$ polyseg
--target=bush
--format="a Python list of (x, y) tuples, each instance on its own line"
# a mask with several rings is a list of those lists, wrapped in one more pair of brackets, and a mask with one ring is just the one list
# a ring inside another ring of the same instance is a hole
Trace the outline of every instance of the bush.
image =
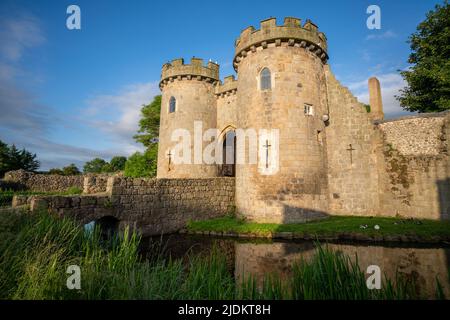
[(83, 168), (84, 173), (98, 173), (102, 172), (103, 167), (108, 163), (104, 160), (100, 158), (96, 158), (92, 160), (87, 162), (86, 162)]
[(122, 171), (124, 170), (127, 158), (123, 156), (115, 156), (108, 162), (100, 158), (96, 158), (92, 160), (85, 163), (83, 170), (86, 173), (110, 173)]
[(70, 175), (79, 175), (81, 173), (79, 169), (77, 168), (75, 164), (74, 165), (73, 163), (68, 166), (64, 167), (62, 170), (63, 175), (69, 176)]
[(61, 169), (57, 168), (51, 168), (48, 172), (48, 174), (55, 175), (63, 175), (63, 171)]
[(111, 170), (113, 172), (123, 171), (125, 168), (125, 164), (127, 160), (127, 158), (123, 156), (116, 156), (112, 158), (109, 164), (110, 164)]
[(143, 153), (137, 152), (132, 155), (128, 159), (125, 164), (125, 168), (124, 175), (128, 177), (155, 177), (157, 169), (157, 144), (153, 144), (147, 151)]

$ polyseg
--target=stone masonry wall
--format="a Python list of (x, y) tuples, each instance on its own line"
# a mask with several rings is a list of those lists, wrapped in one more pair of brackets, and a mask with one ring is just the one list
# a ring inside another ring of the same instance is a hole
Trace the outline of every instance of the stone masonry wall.
[(107, 186), (107, 182), (110, 175), (88, 175), (84, 177), (83, 188), (83, 193), (87, 194), (91, 194), (98, 193), (106, 192)]
[(82, 223), (86, 223), (108, 216), (114, 217), (120, 221), (120, 227), (130, 226), (146, 235), (155, 235), (174, 232), (184, 227), (189, 220), (203, 220), (223, 216), (234, 210), (234, 199), (235, 187), (233, 178), (178, 179), (155, 179), (111, 177), (108, 180), (106, 194), (70, 196), (32, 196), (23, 199), (17, 196), (13, 202), (16, 206), (20, 205), (29, 204), (31, 211), (46, 209), (61, 216), (68, 216), (76, 219)]
[(16, 188), (39, 192), (63, 192), (72, 187), (76, 187), (82, 189), (85, 194), (97, 193), (106, 191), (107, 182), (109, 175), (105, 174), (101, 174), (95, 175), (96, 174), (80, 175), (66, 176), (58, 175), (38, 174), (21, 170), (14, 171), (6, 172), (2, 185), (9, 186), (7, 185), (12, 185)]
[(367, 112), (363, 105), (359, 103), (349, 90), (341, 85), (336, 79), (329, 68), (327, 68), (327, 81), (329, 112), (329, 122), (325, 130), (327, 145), (329, 198), (329, 213), (341, 215), (379, 215), (378, 182), (376, 136), (375, 128), (372, 121), (371, 114)]
[(418, 218), (439, 219), (450, 219), (450, 160), (448, 152), (450, 137), (450, 112), (432, 115), (424, 115), (383, 122), (378, 125), (381, 137), (381, 157), (379, 162), (380, 180), (380, 211), (387, 215), (399, 215)]
[[(381, 122), (378, 126), (384, 134), (386, 143), (392, 144), (403, 156), (438, 156), (441, 152), (445, 151), (445, 136), (442, 128), (446, 119), (441, 113), (437, 114), (429, 114), (412, 117), (408, 117), (387, 121)], [(450, 111), (447, 115), (450, 116)]]
[[(237, 100), (239, 114), (237, 128), (260, 130), (279, 130), (279, 143), (275, 146), (275, 139), (269, 140), (272, 146), (268, 153), (279, 157), (279, 169), (270, 174), (260, 174), (264, 171), (265, 157), (260, 157), (257, 165), (248, 162), (236, 165), (236, 203), (237, 211), (249, 220), (272, 223), (285, 223), (302, 222), (322, 216), (328, 209), (328, 192), (326, 158), (326, 142), (324, 138), (324, 123), (321, 116), (327, 112), (325, 76), (323, 63), (315, 54), (299, 46), (291, 46), (288, 41), (282, 41), (278, 44), (268, 43), (267, 48), (257, 47), (254, 52), (250, 51), (239, 61)], [(271, 90), (261, 90), (259, 82), (262, 68), (269, 68), (271, 75)], [(307, 115), (304, 110), (305, 104), (313, 107), (313, 114)], [(245, 156), (250, 152), (248, 142), (245, 146)], [(275, 160), (268, 164), (269, 168), (275, 167)], [(262, 143), (258, 147), (263, 150)]]
[(111, 194), (111, 201), (118, 218), (125, 223), (132, 224), (143, 233), (152, 235), (157, 234), (174, 232), (184, 227), (189, 220), (203, 220), (223, 216), (234, 208), (234, 178), (177, 179), (147, 179), (115, 178), (108, 181), (108, 190)]
[[(203, 132), (195, 129), (195, 125), (201, 125), (204, 130), (216, 127), (216, 107), (215, 86), (218, 79), (218, 66), (213, 63), (208, 63), (208, 67), (204, 66), (199, 58), (193, 58), (190, 65), (184, 65), (181, 58), (163, 66), (161, 86), (161, 107), (158, 152), (157, 178), (205, 178), (217, 176), (217, 166), (212, 164), (206, 164), (201, 157), (197, 159), (201, 152), (197, 149), (203, 147), (202, 151), (209, 143), (203, 140), (203, 146), (195, 143), (196, 131)], [(180, 142), (185, 140), (178, 136), (180, 130), (187, 130), (190, 135), (190, 154), (184, 154), (178, 147)], [(176, 99), (175, 112), (169, 112), (169, 102), (172, 97)], [(182, 157), (185, 161), (177, 162), (176, 157)], [(171, 138), (175, 133), (174, 142)]]
[(84, 176), (80, 175), (69, 176), (53, 175), (37, 174), (23, 170), (19, 170), (15, 171), (11, 171), (6, 173), (4, 179), (6, 181), (13, 182), (19, 185), (23, 188), (28, 190), (40, 192), (61, 192), (73, 187), (83, 188), (83, 184)]
[(238, 120), (237, 119), (238, 115), (237, 102), (237, 93), (227, 93), (227, 95), (217, 97), (217, 128), (221, 134), (223, 134), (230, 129), (236, 128)]
[[(32, 212), (38, 210), (46, 210), (61, 217), (68, 217), (73, 218), (83, 224), (85, 224), (106, 216), (116, 216), (110, 201), (110, 197), (107, 195), (74, 195), (72, 196), (33, 196), (27, 197), (26, 204), (30, 205), (30, 209)], [(13, 207), (16, 200), (22, 196), (15, 196), (13, 203)], [(25, 203), (16, 203), (16, 205), (25, 204)]]

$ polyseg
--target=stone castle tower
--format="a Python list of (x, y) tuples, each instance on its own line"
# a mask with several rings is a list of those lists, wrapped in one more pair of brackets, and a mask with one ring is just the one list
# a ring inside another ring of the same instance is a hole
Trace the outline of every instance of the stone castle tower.
[[(392, 124), (383, 121), (380, 85), (376, 77), (369, 80), (371, 112), (337, 81), (328, 66), (327, 39), (309, 19), (303, 25), (298, 18), (285, 18), (283, 25), (277, 25), (275, 18), (262, 21), (259, 30), (252, 27), (245, 28), (236, 40), (233, 65), (237, 75), (225, 77), (223, 83), (219, 79), (219, 66), (211, 61), (205, 66), (201, 59), (193, 58), (188, 65), (181, 58), (163, 65), (160, 84), (162, 99), (158, 160), (158, 178), (209, 178), (221, 176), (235, 176), (235, 198), (238, 213), (252, 220), (263, 222), (299, 222), (317, 218), (329, 213), (336, 214), (375, 215), (386, 209), (391, 214), (411, 211), (411, 200), (436, 182), (430, 178), (420, 178), (421, 185), (413, 190), (398, 185), (397, 172), (390, 172), (390, 165), (393, 154), (387, 155), (386, 148), (402, 148), (391, 141), (393, 130), (405, 135), (402, 119)], [(243, 157), (246, 161), (230, 165), (205, 163), (201, 158), (201, 152), (211, 142), (203, 140), (202, 145), (194, 145), (193, 140), (210, 128), (218, 129), (217, 144), (224, 154), (229, 154), (230, 142), (239, 130), (254, 130), (258, 135), (257, 163), (250, 162), (251, 144), (246, 139), (241, 147), (231, 144), (235, 158)], [(173, 132), (180, 128), (191, 137), (190, 154), (184, 154), (189, 163), (174, 163), (178, 135)], [(447, 182), (449, 175), (448, 155), (440, 149), (429, 156), (438, 157), (439, 178)], [(448, 115), (440, 114), (436, 132), (448, 134)], [(450, 208), (450, 201), (445, 196), (442, 208), (430, 203), (434, 215), (444, 214)], [(420, 171), (414, 157), (421, 157), (425, 149), (421, 144), (417, 154), (403, 154), (395, 156), (414, 158), (413, 176)], [(263, 130), (278, 130), (276, 134), (259, 135)], [(419, 144), (427, 140), (415, 138)], [(392, 197), (379, 190), (388, 190)], [(442, 192), (434, 185), (435, 193)], [(422, 132), (419, 126), (415, 131)]]
[(193, 139), (195, 121), (201, 121), (204, 129), (217, 127), (217, 118), (215, 88), (219, 81), (219, 66), (211, 61), (207, 66), (203, 66), (203, 59), (192, 58), (190, 64), (186, 65), (182, 59), (178, 59), (164, 65), (162, 71), (160, 86), (162, 93), (159, 140), (158, 165), (158, 177), (168, 178), (172, 177), (183, 178), (196, 177), (200, 178), (216, 176), (216, 169), (215, 165), (194, 164), (193, 158), (195, 153), (194, 144), (191, 145), (191, 154), (192, 164), (173, 164), (173, 155), (177, 151), (173, 149), (176, 143), (171, 143), (171, 136), (176, 129), (183, 129), (188, 130)]

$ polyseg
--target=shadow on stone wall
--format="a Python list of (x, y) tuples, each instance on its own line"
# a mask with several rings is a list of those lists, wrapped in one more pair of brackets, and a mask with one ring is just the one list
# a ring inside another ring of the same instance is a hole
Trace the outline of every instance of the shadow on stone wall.
[(437, 181), (439, 207), (440, 215), (440, 219), (443, 220), (449, 220), (450, 218), (450, 178), (445, 179)]
[(281, 215), (282, 215), (281, 223), (303, 223), (311, 221), (326, 219), (330, 215), (323, 211), (315, 210), (294, 205), (291, 204), (283, 203), (282, 211)]
[(3, 180), (0, 180), (0, 189), (3, 190), (9, 190), (18, 191), (22, 191), (27, 189), (25, 185), (19, 182)]

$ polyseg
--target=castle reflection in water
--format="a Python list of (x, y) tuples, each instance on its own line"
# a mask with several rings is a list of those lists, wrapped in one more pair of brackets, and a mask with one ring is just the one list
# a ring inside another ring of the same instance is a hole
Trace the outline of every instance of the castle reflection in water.
[[(265, 275), (277, 273), (282, 279), (287, 279), (292, 271), (292, 265), (302, 259), (309, 260), (315, 254), (315, 245), (312, 241), (292, 242), (285, 242), (258, 240), (248, 240), (225, 238), (214, 238), (203, 236), (172, 235), (162, 239), (167, 254), (175, 258), (185, 257), (187, 252), (195, 254), (208, 254), (213, 246), (219, 247), (221, 252), (225, 253), (229, 269), (234, 275), (238, 282), (251, 273), (260, 284)], [(382, 273), (390, 279), (395, 279), (397, 273), (415, 283), (416, 288), (421, 297), (432, 299), (436, 297), (436, 279), (439, 279), (446, 297), (450, 297), (450, 281), (449, 277), (450, 261), (450, 247), (408, 246), (396, 244), (337, 243), (328, 243), (329, 248), (346, 254), (354, 261), (358, 261), (361, 270), (365, 271), (369, 265), (376, 265), (380, 267)], [(143, 241), (143, 252), (153, 247), (147, 243), (153, 241), (161, 241), (161, 238), (148, 238)]]

